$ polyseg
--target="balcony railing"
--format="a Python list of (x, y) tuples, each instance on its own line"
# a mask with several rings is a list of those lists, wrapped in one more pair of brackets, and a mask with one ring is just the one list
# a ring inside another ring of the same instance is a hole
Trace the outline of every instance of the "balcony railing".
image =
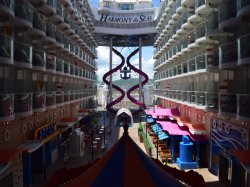
[(63, 7), (58, 1), (56, 4), (56, 11), (57, 15), (61, 16), (62, 18), (63, 16)]
[(46, 94), (46, 103), (47, 109), (51, 109), (56, 107), (56, 92), (52, 91), (48, 92)]
[(75, 91), (70, 91), (70, 101), (74, 101), (75, 99), (75, 94), (76, 96)]
[(248, 5), (250, 5), (250, 0), (238, 0), (237, 3), (237, 9), (238, 11)]
[(237, 97), (238, 108), (237, 115), (237, 119), (244, 120), (249, 120), (250, 118), (250, 112), (249, 108), (250, 104), (250, 95), (244, 94), (238, 94)]
[(60, 92), (56, 92), (56, 103), (58, 106), (62, 106), (64, 103), (64, 92), (62, 91)]
[(65, 74), (69, 74), (70, 70), (70, 67), (69, 62), (64, 62), (64, 72)]
[(15, 16), (25, 20), (31, 23), (32, 25), (33, 21), (33, 6), (31, 4), (24, 0), (17, 0), (19, 1), (15, 1)]
[(15, 41), (14, 44), (14, 58), (15, 64), (18, 63), (23, 63), (21, 64), (25, 67), (31, 68), (31, 60), (32, 52), (32, 48), (29, 44), (21, 42)]
[(239, 58), (238, 61), (239, 65), (241, 64), (250, 63), (250, 59), (249, 61), (250, 55), (250, 34), (246, 34), (248, 35), (245, 35), (241, 37), (237, 40), (239, 53), (238, 54)]
[(15, 0), (1, 0), (0, 3), (0, 5), (6, 6), (7, 7), (14, 11), (15, 9)]
[(50, 72), (51, 73), (55, 73), (56, 67), (56, 58), (53, 56), (47, 54), (46, 59), (46, 71)]
[(63, 73), (64, 63), (62, 59), (58, 58), (56, 58), (56, 72), (59, 73)]
[(64, 103), (69, 103), (70, 101), (70, 91), (64, 91)]
[(14, 107), (14, 94), (0, 94), (0, 122), (6, 121), (10, 121), (14, 119), (15, 118)]
[(234, 66), (237, 65), (238, 56), (237, 51), (237, 43), (235, 42), (229, 42), (231, 43), (227, 43), (219, 47), (219, 56), (220, 66), (221, 68), (225, 68), (230, 66)]
[(33, 16), (33, 27), (36, 29), (40, 30), (44, 32), (46, 32), (46, 17), (39, 13), (34, 11)]
[(0, 58), (3, 63), (12, 64), (13, 64), (13, 40), (8, 36), (0, 33), (0, 47), (1, 45), (0, 52)]
[(196, 39), (198, 39), (205, 36), (207, 28), (206, 29), (206, 25), (205, 22), (203, 22), (201, 23), (195, 26), (197, 27), (195, 27), (196, 33)]
[(15, 113), (16, 117), (24, 117), (28, 116), (32, 114), (32, 93), (16, 93), (15, 96), (15, 103), (14, 101), (15, 107), (14, 107), (15, 109)]
[(222, 94), (222, 92), (219, 96), (219, 105), (220, 113), (223, 115), (228, 116), (226, 115), (232, 116), (230, 115), (235, 116), (237, 112), (237, 95), (235, 94)]
[(46, 110), (46, 92), (34, 92), (33, 95), (33, 112), (41, 112)]
[(218, 12), (213, 12), (213, 13), (207, 16), (206, 23), (207, 31), (208, 33), (214, 30), (217, 30), (218, 28)]
[(73, 75), (74, 77), (75, 73), (75, 66), (71, 64), (70, 67), (70, 75)]
[(51, 38), (56, 39), (56, 26), (50, 22), (47, 21), (46, 24), (46, 36)]
[(208, 111), (212, 110), (210, 111), (218, 110), (219, 106), (218, 107), (219, 101), (219, 95), (220, 94), (216, 93), (207, 92), (206, 95), (206, 108)]
[(223, 0), (219, 6), (219, 11), (218, 9), (219, 15), (219, 21), (220, 23), (231, 18), (236, 17), (237, 11), (237, 0), (233, 0), (227, 1), (229, 0)]
[(188, 60), (188, 72), (191, 72), (196, 70), (195, 58), (193, 59)]
[(206, 0), (196, 0), (195, 3), (195, 5), (196, 9), (201, 6), (205, 4)]
[(43, 70), (44, 72), (46, 65), (46, 53), (44, 51), (37, 49), (33, 49), (33, 56), (32, 61), (33, 67), (34, 69)]
[(207, 68), (207, 55), (203, 54), (203, 55), (196, 56), (195, 60), (196, 66), (196, 70), (205, 69)]

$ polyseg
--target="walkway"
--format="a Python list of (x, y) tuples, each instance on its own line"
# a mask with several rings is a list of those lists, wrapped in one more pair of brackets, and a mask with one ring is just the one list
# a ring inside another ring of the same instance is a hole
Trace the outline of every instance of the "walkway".
[[(53, 172), (65, 166), (69, 168), (82, 166), (92, 161), (92, 156), (91, 152), (86, 152), (84, 156), (81, 158), (77, 157), (73, 158), (71, 158), (65, 163), (64, 163), (62, 158), (58, 159), (53, 165), (47, 168), (46, 172), (46, 176), (44, 175), (40, 175), (35, 177), (33, 187), (39, 187), (43, 186), (50, 177)], [(112, 126), (112, 132), (109, 134), (106, 130), (106, 133), (107, 147), (105, 151), (101, 151), (95, 152), (93, 156), (94, 160), (99, 157), (100, 157), (111, 148), (114, 143), (122, 136), (123, 132), (123, 128), (114, 126)], [(200, 169), (196, 169), (196, 171), (200, 173), (204, 178), (207, 183), (208, 187), (224, 187), (224, 185), (219, 182), (218, 181), (218, 177), (215, 176), (210, 173), (207, 168), (202, 168)], [(137, 131), (139, 123), (134, 123), (132, 127), (129, 128), (129, 134), (130, 136), (145, 153), (146, 153), (146, 151), (143, 143), (140, 143)], [(109, 126), (109, 122), (107, 118), (105, 122), (104, 122), (102, 116), (99, 121), (99, 125), (104, 125)], [(157, 148), (153, 147), (152, 151), (152, 155), (155, 159), (156, 157), (156, 149)], [(169, 166), (178, 168), (176, 164), (169, 164)]]

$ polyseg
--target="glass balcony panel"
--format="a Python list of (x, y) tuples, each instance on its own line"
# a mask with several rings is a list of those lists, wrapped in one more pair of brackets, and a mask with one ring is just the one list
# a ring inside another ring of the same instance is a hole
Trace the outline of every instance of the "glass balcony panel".
[(56, 4), (56, 12), (59, 16), (63, 17), (63, 7), (58, 1)]
[(219, 51), (220, 64), (223, 65), (228, 63), (232, 63), (232, 62), (236, 64), (237, 64), (238, 57), (237, 50), (237, 43), (235, 42), (230, 42), (232, 43), (227, 43), (219, 47)]
[(63, 92), (56, 92), (56, 104), (60, 104), (64, 102), (64, 96)]
[(49, 5), (53, 7), (55, 7), (55, 0), (47, 0), (46, 3), (47, 1), (47, 5)]
[(13, 10), (14, 12), (15, 8), (15, 0), (1, 0), (0, 3), (0, 4), (9, 8)]
[(45, 62), (46, 55), (44, 51), (37, 49), (33, 49), (33, 55), (32, 62), (33, 66), (44, 67), (46, 66), (46, 60)]
[(190, 98), (189, 102), (193, 104), (195, 103), (195, 101), (196, 93), (193, 91), (191, 91), (190, 94)]
[(8, 121), (13, 119), (14, 117), (14, 94), (0, 94), (0, 121), (6, 121), (4, 120)]
[(250, 95), (238, 95), (238, 116), (243, 117), (245, 119), (249, 119), (250, 117), (250, 112), (249, 108), (250, 104)]
[(29, 3), (27, 1), (21, 0), (17, 0), (19, 1), (15, 1), (15, 16), (25, 20), (31, 23), (33, 23), (33, 6)]
[(212, 93), (208, 92), (207, 94), (206, 92), (206, 107), (209, 109), (218, 109), (218, 104), (219, 104), (218, 100), (219, 102), (219, 97), (218, 93)]
[(48, 55), (46, 57), (46, 69), (53, 72), (56, 70), (56, 58), (54, 56)]
[(236, 114), (237, 112), (237, 99), (236, 94), (220, 94), (220, 112), (230, 114)]
[(195, 59), (190, 59), (190, 61), (189, 59), (187, 63), (188, 67), (188, 72), (192, 72), (196, 70), (195, 61)]
[(58, 30), (56, 30), (56, 41), (61, 44), (63, 43), (62, 36), (63, 38), (62, 33), (62, 32)]
[(33, 27), (35, 28), (43, 31), (46, 32), (46, 17), (41, 14), (37, 12), (34, 12), (33, 15)]
[(205, 92), (196, 92), (196, 105), (203, 106), (205, 106), (205, 100), (206, 98), (205, 99), (205, 95), (206, 97)]
[(19, 42), (18, 41), (14, 41), (14, 59), (15, 61), (24, 63), (31, 64), (31, 60), (32, 48), (31, 46), (25, 43)]
[(13, 48), (13, 39), (12, 41), (11, 37), (7, 36), (8, 35), (2, 34), (0, 32), (0, 58), (9, 58), (10, 60), (11, 56), (11, 53), (13, 49), (12, 46)]
[(75, 94), (76, 96), (75, 91), (70, 91), (70, 101), (74, 101), (75, 99)]
[(48, 107), (56, 105), (56, 92), (50, 91), (52, 92), (47, 92), (46, 95), (46, 106)]
[(219, 6), (219, 11), (218, 9), (219, 15), (219, 22), (222, 22), (226, 20), (231, 18), (236, 17), (237, 11), (237, 0), (223, 0)]
[(45, 109), (46, 105), (46, 92), (34, 92), (33, 95), (33, 111)]
[(218, 28), (218, 12), (213, 12), (213, 13), (207, 16), (206, 23), (207, 32), (211, 32), (211, 31), (219, 29)]
[(76, 91), (75, 94), (75, 98), (76, 100), (80, 99), (80, 91)]
[(64, 73), (67, 73), (68, 75), (70, 67), (68, 62), (64, 62)]
[(54, 39), (56, 39), (56, 32), (57, 34), (56, 30), (56, 26), (53, 24), (49, 22), (46, 22), (46, 36), (50, 37)]
[(206, 59), (207, 61), (206, 56), (205, 54), (201, 55), (200, 55), (196, 57), (196, 64), (197, 70), (202, 69), (206, 69)]
[(195, 32), (193, 31), (194, 32), (190, 32), (187, 36), (186, 41), (187, 39), (187, 43), (188, 45), (194, 43), (195, 41), (196, 35), (195, 37)]
[(237, 10), (239, 10), (243, 8), (248, 5), (250, 5), (250, 0), (238, 0), (237, 3)]
[(203, 5), (204, 5), (206, 0), (196, 0), (195, 3), (195, 7), (197, 8)]
[(64, 64), (62, 59), (58, 58), (56, 58), (56, 71), (60, 73), (64, 72), (63, 71)]
[(69, 102), (70, 100), (70, 92), (68, 91), (64, 91), (64, 102)]
[(71, 75), (75, 75), (75, 69), (74, 65), (71, 64), (70, 67), (70, 73)]
[(201, 23), (197, 25), (196, 25), (195, 29), (196, 27), (196, 39), (200, 38), (205, 36), (206, 32), (206, 26), (205, 22), (203, 22)]
[(27, 115), (29, 115), (28, 113), (32, 112), (32, 93), (16, 93), (15, 96), (15, 103), (14, 101), (15, 107), (15, 111), (16, 115), (18, 113), (27, 113)]
[(245, 35), (239, 38), (237, 42), (238, 42), (239, 52), (240, 50), (239, 54), (239, 58), (242, 59), (246, 58), (250, 58), (250, 34), (246, 34), (248, 35)]
[(182, 100), (183, 102), (187, 102), (188, 100), (188, 92), (186, 91), (182, 91)]

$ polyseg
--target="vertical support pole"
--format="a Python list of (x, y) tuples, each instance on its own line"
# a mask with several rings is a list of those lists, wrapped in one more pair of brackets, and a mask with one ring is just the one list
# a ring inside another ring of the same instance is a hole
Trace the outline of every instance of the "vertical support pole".
[[(112, 55), (113, 41), (111, 36), (110, 38), (110, 69), (109, 69), (111, 72), (112, 68)], [(109, 98), (110, 96), (109, 102), (112, 102), (112, 75), (111, 73), (110, 78), (109, 91), (110, 93)]]
[[(142, 40), (143, 39), (139, 38), (139, 70), (142, 71)], [(142, 83), (142, 78), (140, 74), (139, 75), (139, 100), (141, 103), (142, 99), (142, 94), (141, 96), (142, 92), (142, 86), (141, 81)]]
[[(142, 71), (142, 39), (140, 36), (139, 41), (139, 70)], [(140, 73), (139, 76), (139, 101), (141, 102), (143, 101), (142, 96), (142, 78)], [(141, 124), (141, 111), (139, 114), (139, 120)]]

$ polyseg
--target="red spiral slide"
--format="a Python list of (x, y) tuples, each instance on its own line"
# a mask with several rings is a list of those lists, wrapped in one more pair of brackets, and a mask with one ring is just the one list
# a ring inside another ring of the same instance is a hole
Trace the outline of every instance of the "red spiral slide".
[[(127, 92), (127, 96), (129, 100), (139, 106), (140, 106), (140, 109), (133, 111), (133, 115), (137, 114), (145, 109), (146, 107), (145, 103), (141, 102), (137, 100), (131, 96), (131, 92), (139, 88), (139, 84), (136, 85), (130, 88)], [(144, 79), (141, 84), (142, 86), (146, 84), (147, 83), (149, 78), (148, 79), (148, 75), (143, 72), (135, 67), (136, 66), (131, 65), (130, 60), (139, 50), (139, 48), (138, 48), (132, 52), (128, 57), (127, 60), (127, 64), (130, 68), (131, 69), (140, 75), (141, 75), (145, 78)]]
[[(124, 58), (121, 54), (120, 52), (113, 48), (112, 49), (116, 55), (117, 55), (121, 58), (122, 62), (116, 67), (112, 69), (106, 73), (104, 74), (103, 78), (103, 82), (107, 84), (108, 86), (110, 83), (111, 82), (107, 80), (107, 76), (108, 77), (117, 71), (121, 68), (122, 68), (125, 63), (125, 59)], [(121, 96), (106, 105), (106, 108), (108, 111), (113, 113), (116, 114), (117, 110), (115, 110), (111, 107), (114, 105), (122, 101), (125, 96), (125, 92), (119, 87), (116, 85), (112, 84), (112, 88), (113, 88), (120, 92), (121, 94)]]

